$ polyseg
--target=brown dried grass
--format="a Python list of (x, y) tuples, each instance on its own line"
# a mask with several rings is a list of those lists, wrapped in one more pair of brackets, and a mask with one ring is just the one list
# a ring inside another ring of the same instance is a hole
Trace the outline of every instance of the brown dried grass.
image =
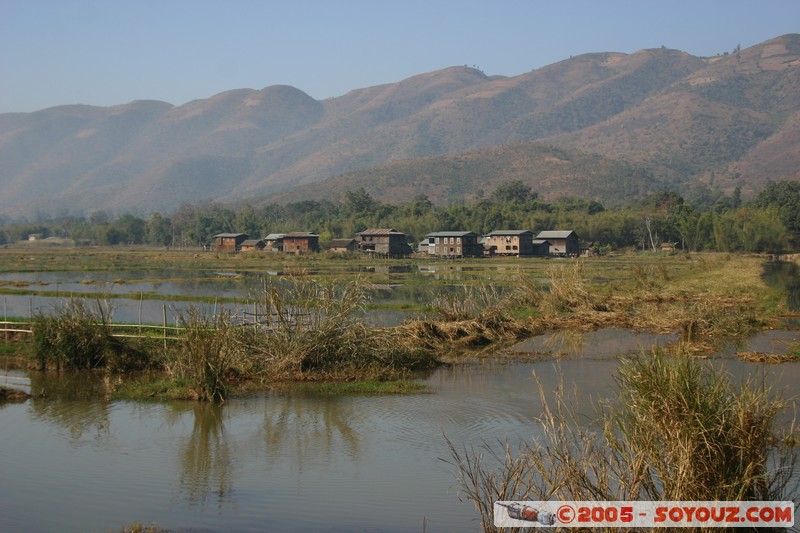
[(454, 468), (463, 495), (475, 504), (483, 531), (494, 532), (493, 503), (500, 500), (679, 500), (762, 501), (797, 500), (799, 483), (794, 479), (798, 457), (795, 422), (779, 427), (776, 416), (788, 405), (760, 382), (751, 382), (736, 388), (720, 371), (691, 358), (652, 353), (623, 359), (618, 372), (618, 397), (601, 404), (592, 424), (578, 414), (575, 398), (567, 398), (562, 381), (554, 400), (548, 400), (544, 385), (537, 380), (543, 411), (540, 421), (542, 434), (532, 443), (524, 443), (515, 451), (506, 441), (501, 449), (487, 443), (478, 448), (457, 447), (449, 441), (450, 459), (443, 459)]

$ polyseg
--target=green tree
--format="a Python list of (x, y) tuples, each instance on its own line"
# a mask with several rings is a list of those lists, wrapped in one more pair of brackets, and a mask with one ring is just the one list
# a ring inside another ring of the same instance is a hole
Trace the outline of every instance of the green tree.
[(152, 245), (157, 245), (166, 246), (172, 244), (173, 237), (172, 232), (172, 223), (170, 218), (165, 217), (158, 213), (153, 213), (148, 219), (145, 225), (145, 243)]
[(537, 199), (539, 194), (533, 192), (530, 186), (526, 184), (521, 180), (512, 180), (499, 185), (492, 194), (493, 199), (500, 202), (512, 202), (522, 203)]
[(770, 184), (756, 196), (752, 204), (755, 207), (762, 208), (775, 207), (778, 209), (779, 215), (785, 227), (791, 234), (796, 243), (800, 243), (800, 182), (783, 181)]
[(374, 208), (376, 203), (372, 196), (362, 187), (360, 187), (354, 191), (346, 191), (345, 196), (345, 203), (351, 214), (365, 214), (371, 212)]
[(118, 234), (117, 238), (119, 243), (138, 244), (142, 244), (145, 239), (146, 225), (145, 221), (140, 218), (129, 214), (125, 214), (114, 221), (112, 227)]

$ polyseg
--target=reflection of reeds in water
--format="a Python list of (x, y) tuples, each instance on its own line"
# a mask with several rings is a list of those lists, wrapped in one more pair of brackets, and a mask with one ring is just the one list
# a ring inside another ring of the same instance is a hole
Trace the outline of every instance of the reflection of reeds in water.
[(90, 435), (99, 442), (111, 438), (109, 404), (100, 400), (104, 395), (105, 389), (101, 377), (95, 373), (75, 372), (31, 372), (30, 377), (32, 398), (29, 403), (34, 417), (48, 422), (65, 429), (72, 440), (79, 441)]
[(190, 502), (205, 506), (210, 496), (214, 496), (214, 502), (218, 503), (230, 500), (232, 494), (233, 460), (232, 454), (225, 430), (222, 406), (210, 403), (195, 403), (193, 407), (194, 423), (191, 433), (182, 444), (180, 454), (181, 471), (180, 484), (183, 491)]
[(361, 440), (351, 421), (361, 419), (353, 414), (353, 404), (340, 398), (321, 397), (316, 402), (312, 396), (293, 393), (271, 395), (268, 399), (264, 416), (263, 437), (268, 460), (276, 460), (282, 457), (291, 456), (295, 458), (294, 462), (301, 470), (304, 464), (317, 464), (322, 460), (328, 460), (343, 452), (355, 460), (361, 453)]
[(479, 449), (458, 448), (450, 441), (450, 460), (465, 496), (475, 504), (484, 531), (497, 531), (493, 524), (493, 502), (500, 500), (628, 500), (777, 501), (796, 500), (799, 495), (795, 477), (798, 455), (796, 444), (798, 435), (795, 426), (776, 428), (776, 416), (787, 406), (761, 383), (747, 383), (737, 389), (718, 370), (687, 357), (674, 358), (655, 353), (622, 359), (618, 374), (619, 398), (602, 404), (591, 430), (564, 393), (562, 381), (554, 401), (548, 402), (542, 383), (538, 382), (544, 410), (541, 420), (543, 434), (539, 441), (523, 445), (515, 451), (507, 443), (501, 451), (487, 444)]
[(574, 354), (578, 354), (582, 352), (586, 342), (586, 335), (584, 332), (568, 330), (564, 330), (555, 332), (545, 337), (544, 346), (550, 351), (557, 354), (567, 353)]

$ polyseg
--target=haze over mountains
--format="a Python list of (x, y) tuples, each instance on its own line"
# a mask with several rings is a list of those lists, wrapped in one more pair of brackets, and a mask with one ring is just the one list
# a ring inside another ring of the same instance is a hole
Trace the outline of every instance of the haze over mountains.
[(383, 201), (396, 203), (424, 193), (438, 203), (473, 199), (510, 179), (522, 179), (544, 198), (569, 195), (612, 203), (665, 188), (684, 192), (701, 185), (729, 192), (739, 186), (745, 195), (761, 189), (769, 181), (800, 180), (800, 34), (791, 34), (721, 56), (703, 59), (672, 49), (649, 49), (632, 54), (594, 53), (575, 57), (514, 77), (487, 76), (479, 70), (458, 66), (419, 75), (391, 84), (355, 90), (337, 98), (318, 101), (289, 86), (233, 90), (180, 106), (154, 101), (137, 101), (113, 107), (61, 106), (30, 113), (0, 113), (0, 215), (13, 217), (65, 213), (80, 214), (98, 210), (142, 214), (171, 211), (186, 202), (218, 201), (231, 202), (292, 201), (332, 197), (359, 186)]

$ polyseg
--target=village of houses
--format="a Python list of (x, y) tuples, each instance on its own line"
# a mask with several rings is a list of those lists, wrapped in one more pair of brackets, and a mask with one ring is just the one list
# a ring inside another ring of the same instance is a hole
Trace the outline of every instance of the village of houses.
[[(366, 254), (384, 257), (405, 257), (415, 253), (431, 257), (454, 258), (502, 256), (528, 257), (579, 256), (582, 252), (577, 234), (573, 231), (541, 231), (536, 235), (530, 230), (497, 230), (482, 236), (470, 231), (441, 231), (428, 234), (414, 249), (407, 241), (406, 233), (390, 228), (372, 228), (357, 233), (351, 239), (332, 239), (326, 249), (334, 253)], [(222, 233), (214, 236), (214, 247), (215, 251), (243, 252), (262, 251), (297, 255), (320, 252), (319, 235), (307, 232), (293, 232), (282, 234), (272, 234), (260, 239), (251, 239), (245, 233)]]

